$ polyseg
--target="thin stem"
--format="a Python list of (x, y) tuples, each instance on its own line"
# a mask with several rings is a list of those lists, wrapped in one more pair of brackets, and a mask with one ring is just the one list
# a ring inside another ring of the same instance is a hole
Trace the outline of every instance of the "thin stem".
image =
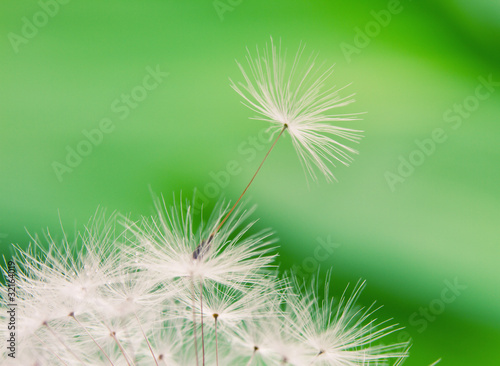
[(246, 366), (250, 366), (254, 358), (257, 351), (258, 351), (258, 347), (256, 346), (254, 346), (254, 350), (251, 357), (246, 365)]
[(213, 316), (214, 316), (215, 334), (215, 340), (216, 358), (216, 366), (220, 365), (219, 364), (218, 353), (218, 343), (217, 328), (217, 324), (218, 314), (214, 314)]
[(134, 315), (138, 323), (142, 333), (150, 351), (153, 358), (155, 362), (156, 366), (158, 366), (158, 363), (156, 357), (154, 353), (151, 345), (148, 339), (147, 338), (140, 321), (135, 311), (134, 310)]
[(196, 324), (195, 303), (195, 293), (194, 278), (195, 277), (191, 276), (192, 302), (192, 308), (193, 326), (194, 344), (196, 361), (196, 365), (199, 366), (198, 353), (197, 339)]
[(285, 124), (283, 128), (268, 151), (248, 184), (238, 199), (230, 210), (214, 231), (211, 236), (215, 235), (229, 217), (240, 201), (254, 180), (270, 153), (273, 149), (279, 139), (288, 126)]
[(130, 331), (128, 328), (126, 322), (124, 325), (123, 323), (124, 337), (123, 337), (128, 343), (127, 354), (129, 354), (129, 356), (133, 363), (135, 363), (134, 361), (136, 358), (136, 354), (134, 346), (130, 336)]
[[(132, 366), (130, 362), (129, 361), (128, 356), (125, 350), (119, 341), (116, 336), (116, 332), (114, 331), (110, 331), (112, 330), (108, 328), (108, 329), (110, 332), (110, 336), (112, 337), (119, 348), (126, 361), (129, 366)], [(132, 364), (134, 364), (132, 360)]]
[(41, 343), (45, 345), (46, 349), (47, 350), (60, 361), (65, 365), (67, 366), (67, 362), (66, 364), (56, 353), (52, 351), (48, 345), (43, 341), (41, 337), (40, 337), (35, 333), (33, 333), (36, 338), (38, 338), (38, 339)]
[(195, 249), (192, 255), (195, 260), (202, 256), (205, 252), (207, 248), (210, 244), (216, 234), (220, 229), (235, 209), (242, 198), (254, 180), (267, 158), (270, 153), (273, 149), (279, 139), (288, 126), (285, 124), (283, 128), (266, 154), (264, 158), (248, 184), (244, 190), (230, 210), (216, 228), (209, 236), (207, 240), (203, 240)]
[(79, 356), (74, 353), (71, 349), (61, 338), (55, 331), (47, 322), (43, 322), (43, 326), (45, 326), (50, 332), (63, 346), (67, 351), (75, 357), (75, 359), (82, 363), (84, 363)]
[(313, 365), (314, 363), (324, 352), (322, 349), (321, 351), (320, 351), (314, 356), (309, 364), (309, 365)]
[(90, 333), (76, 317), (74, 313), (73, 312), (68, 315), (72, 318), (77, 322), (92, 340), (104, 355), (110, 363), (113, 366), (115, 366), (114, 365), (110, 358), (107, 354), (102, 348), (96, 341), (92, 335)]
[[(135, 366), (135, 364), (132, 359), (125, 350), (121, 343), (116, 336), (116, 332), (114, 331), (108, 326), (103, 322), (104, 326), (107, 328), (110, 333), (110, 335), (113, 339), (117, 345), (126, 361), (129, 366)], [(129, 363), (129, 359), (130, 357), (130, 362)]]
[(204, 318), (203, 309), (203, 283), (204, 282), (200, 281), (200, 303), (201, 323), (201, 328), (202, 348), (202, 357), (203, 363), (202, 361), (203, 366), (205, 366), (205, 356), (204, 337), (204, 331), (203, 316)]

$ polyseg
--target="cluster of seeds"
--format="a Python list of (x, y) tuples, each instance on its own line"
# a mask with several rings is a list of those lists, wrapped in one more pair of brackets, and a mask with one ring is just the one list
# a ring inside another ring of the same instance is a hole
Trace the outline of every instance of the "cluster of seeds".
[[(12, 361), (4, 351), (1, 363), (7, 365), (45, 366), (50, 365), (301, 365), (381, 365), (390, 359), (400, 362), (405, 355), (405, 344), (381, 345), (375, 341), (396, 330), (396, 326), (370, 320), (374, 307), (360, 308), (354, 304), (364, 284), (357, 284), (349, 296), (345, 293), (335, 301), (328, 294), (328, 280), (324, 291), (318, 291), (318, 284), (305, 284), (293, 277), (280, 277), (273, 265), (275, 257), (270, 231), (253, 232), (253, 222), (247, 222), (253, 210), (236, 210), (219, 231), (215, 231), (229, 207), (219, 205), (209, 219), (194, 227), (192, 209), (187, 203), (167, 209), (158, 199), (158, 215), (134, 223), (116, 215), (104, 220), (100, 214), (89, 225), (87, 230), (71, 241), (65, 238), (56, 243), (48, 234), (49, 250), (43, 250), (43, 242), (35, 237), (33, 246), (27, 250), (16, 249), (18, 311), (17, 322), (18, 355)], [(7, 307), (6, 291), (2, 287), (3, 307)]]

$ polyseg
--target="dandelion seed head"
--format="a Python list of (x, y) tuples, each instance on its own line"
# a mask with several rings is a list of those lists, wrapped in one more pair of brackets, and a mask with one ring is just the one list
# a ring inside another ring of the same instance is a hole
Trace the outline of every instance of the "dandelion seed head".
[(315, 181), (317, 180), (316, 168), (329, 181), (336, 180), (330, 168), (337, 163), (349, 165), (358, 151), (350, 146), (359, 142), (362, 131), (340, 126), (336, 124), (358, 120), (360, 113), (336, 113), (337, 108), (342, 108), (354, 102), (354, 94), (343, 95), (345, 87), (337, 87), (331, 84), (334, 66), (326, 67), (317, 63), (317, 55), (312, 54), (307, 61), (303, 62), (305, 46), (300, 46), (291, 64), (287, 63), (286, 50), (282, 56), (281, 40), (277, 46), (271, 37), (270, 46), (266, 45), (262, 51), (257, 47), (254, 54), (247, 49), (246, 68), (237, 63), (245, 81), (236, 83), (231, 80), (231, 86), (244, 100), (243, 104), (258, 114), (253, 119), (265, 121), (271, 124), (270, 129), (274, 134), (285, 128), (290, 136), (305, 172)]
[[(191, 366), (196, 364), (197, 354), (201, 356), (200, 339), (203, 330), (205, 364), (233, 365), (302, 365), (363, 366), (381, 364), (401, 364), (408, 352), (405, 344), (382, 345), (379, 340), (398, 329), (395, 325), (373, 320), (374, 307), (357, 307), (356, 301), (364, 284), (360, 284), (351, 292), (334, 299), (328, 296), (329, 281), (321, 295), (317, 285), (308, 287), (295, 280), (282, 279), (271, 264), (274, 258), (269, 246), (274, 242), (269, 232), (252, 232), (251, 209), (237, 211), (217, 233), (215, 229), (227, 211), (227, 205), (220, 204), (208, 220), (195, 229), (191, 206), (160, 210), (157, 217), (134, 223), (125, 220), (124, 233), (111, 234), (107, 225), (90, 228), (71, 241), (65, 238), (61, 243), (49, 238), (49, 249), (43, 249), (39, 239), (27, 250), (16, 248), (19, 270), (16, 284), (18, 289), (19, 360), (28, 365), (133, 365), (137, 366), (157, 364)], [(0, 288), (0, 310), (7, 307), (5, 286)], [(9, 365), (5, 352), (0, 354), (0, 363)], [(6, 315), (0, 312), (0, 320), (5, 330)]]
[[(207, 222), (202, 222), (197, 229), (193, 227), (193, 219), (192, 206), (180, 204), (168, 209), (163, 201), (157, 201), (158, 214), (157, 218), (145, 219), (142, 223), (142, 227), (131, 227), (141, 245), (143, 255), (137, 266), (154, 274), (157, 282), (176, 281), (181, 285), (189, 287), (193, 279), (213, 282), (242, 289), (249, 284), (260, 284), (268, 282), (265, 275), (270, 270), (274, 255), (270, 252), (274, 239), (270, 238), (270, 232), (266, 231), (255, 234), (247, 234), (254, 223), (246, 221), (255, 208), (247, 210), (241, 209), (236, 210), (230, 218), (218, 232), (214, 234), (215, 229), (229, 208), (226, 204), (219, 204)], [(201, 249), (199, 249), (201, 243), (212, 235), (213, 239)], [(192, 255), (198, 251), (198, 255)]]

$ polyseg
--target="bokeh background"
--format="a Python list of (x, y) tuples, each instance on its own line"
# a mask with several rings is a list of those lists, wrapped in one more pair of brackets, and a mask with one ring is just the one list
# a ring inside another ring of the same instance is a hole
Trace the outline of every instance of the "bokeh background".
[[(181, 192), (189, 198), (196, 189), (214, 196), (205, 203), (209, 209), (219, 196), (235, 200), (252, 175), (269, 144), (257, 138), (265, 123), (248, 119), (255, 114), (243, 106), (238, 95), (229, 87), (229, 78), (241, 80), (235, 59), (243, 61), (247, 47), (264, 46), (271, 35), (293, 54), (301, 42), (306, 43), (306, 52), (319, 51), (319, 60), (335, 65), (334, 83), (340, 86), (353, 82), (347, 91), (356, 93), (357, 102), (345, 110), (367, 112), (363, 119), (350, 125), (366, 132), (353, 166), (334, 170), (339, 183), (308, 184), (288, 138), (281, 139), (248, 194), (258, 206), (259, 227), (272, 227), (280, 239), (280, 265), (285, 270), (295, 267), (306, 277), (332, 268), (332, 292), (337, 295), (361, 278), (368, 281), (360, 302), (383, 304), (378, 318), (393, 317), (414, 341), (407, 365), (428, 365), (442, 357), (441, 365), (498, 365), (500, 338), (499, 234), (500, 30), (500, 0), (306, 1), (229, 0), (168, 1), (97, 0), (54, 2), (49, 1), (3, 0), (0, 5), (0, 225), (1, 253), (9, 256), (11, 243), (28, 246), (29, 234), (49, 227), (56, 237), (61, 221), (67, 231), (81, 227), (99, 207), (138, 216), (153, 214), (151, 191), (164, 194), (168, 203)], [(160, 70), (159, 83), (144, 95), (138, 88), (151, 70)], [(73, 157), (70, 165), (66, 162), (68, 151), (79, 148), (87, 152), (80, 161)], [(423, 155), (420, 145), (437, 134), (442, 137)], [(85, 130), (94, 136), (94, 145), (89, 144)], [(494, 81), (482, 88), (481, 78)], [(321, 243), (329, 245), (330, 252), (321, 251)], [(219, 183), (214, 176), (230, 178)], [(104, 129), (101, 139), (94, 131)], [(411, 158), (415, 165), (403, 167)]]

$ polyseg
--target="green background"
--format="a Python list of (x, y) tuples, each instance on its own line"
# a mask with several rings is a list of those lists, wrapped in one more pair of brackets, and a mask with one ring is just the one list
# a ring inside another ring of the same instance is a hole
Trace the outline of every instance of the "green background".
[[(173, 194), (191, 196), (195, 188), (202, 191), (215, 182), (210, 173), (224, 171), (229, 161), (236, 160), (240, 170), (220, 192), (223, 197), (235, 200), (252, 175), (265, 151), (248, 152), (248, 139), (259, 134), (266, 123), (247, 119), (255, 114), (241, 105), (239, 96), (230, 88), (228, 78), (242, 80), (234, 59), (244, 60), (246, 47), (264, 46), (271, 35), (293, 54), (302, 40), (308, 52), (319, 51), (319, 59), (335, 65), (335, 83), (340, 86), (353, 82), (348, 90), (356, 93), (357, 102), (347, 110), (367, 112), (362, 120), (351, 125), (366, 132), (355, 161), (350, 168), (334, 169), (339, 183), (308, 184), (288, 138), (281, 139), (248, 194), (258, 206), (259, 227), (273, 227), (279, 238), (282, 269), (299, 266), (305, 274), (333, 267), (332, 292), (339, 295), (347, 283), (366, 278), (368, 285), (361, 302), (385, 304), (378, 318), (394, 317), (414, 339), (411, 356), (405, 365), (427, 365), (442, 357), (442, 365), (497, 365), (500, 339), (499, 235), (499, 137), (500, 87), (474, 106), (474, 95), (480, 76), (500, 81), (500, 2), (496, 0), (456, 0), (402, 1), (387, 25), (374, 29), (372, 12), (389, 8), (388, 1), (221, 1), (226, 11), (217, 10), (212, 1), (72, 1), (62, 6), (33, 37), (13, 48), (12, 33), (22, 37), (23, 17), (30, 20), (42, 9), (36, 1), (4, 0), (0, 5), (0, 234), (2, 253), (9, 253), (10, 243), (29, 244), (29, 235), (48, 227), (57, 234), (60, 218), (67, 231), (86, 222), (98, 206), (135, 216), (152, 214), (151, 191), (164, 194), (169, 203)], [(65, 163), (68, 146), (73, 149), (86, 138), (81, 131), (96, 129), (103, 118), (110, 118), (115, 128), (71, 171), (57, 178), (53, 162)], [(123, 119), (111, 107), (113, 101), (142, 83), (147, 67), (158, 67), (170, 75)], [(391, 188), (387, 181), (387, 172), (397, 173), (401, 155), (406, 160), (418, 147), (415, 141), (429, 139), (436, 128), (443, 129), (447, 137), (413, 172)], [(458, 127), (443, 116), (450, 108), (467, 100), (474, 108)], [(372, 34), (367, 45), (347, 58), (341, 45), (355, 45), (356, 28), (366, 30)], [(439, 309), (446, 280), (467, 286), (455, 300)], [(335, 242), (337, 248), (327, 257), (314, 257), (319, 239)], [(420, 309), (432, 306), (439, 310), (423, 328)]]

